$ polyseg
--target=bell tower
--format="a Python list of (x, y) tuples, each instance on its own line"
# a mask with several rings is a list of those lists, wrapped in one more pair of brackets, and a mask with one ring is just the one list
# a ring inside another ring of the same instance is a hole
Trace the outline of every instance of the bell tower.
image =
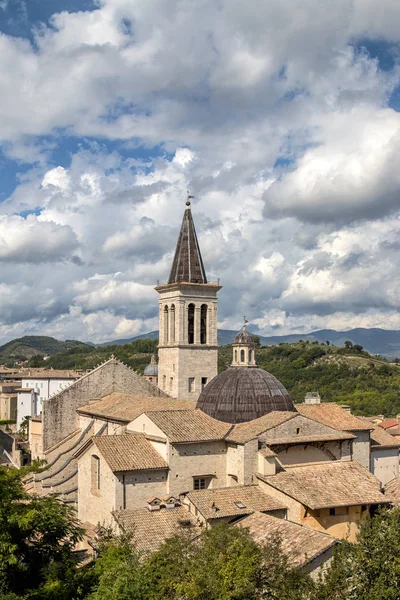
[(173, 397), (196, 401), (202, 390), (218, 374), (217, 309), (217, 293), (221, 288), (220, 284), (208, 282), (206, 276), (192, 216), (190, 202), (188, 199), (185, 210), (168, 283), (155, 287), (159, 295), (159, 307), (158, 386)]

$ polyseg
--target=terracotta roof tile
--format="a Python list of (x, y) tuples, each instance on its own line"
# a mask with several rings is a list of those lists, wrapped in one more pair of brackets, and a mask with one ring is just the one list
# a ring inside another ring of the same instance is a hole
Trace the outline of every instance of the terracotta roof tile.
[[(389, 432), (384, 430), (377, 424), (371, 423), (374, 428), (371, 432), (371, 448), (380, 448), (378, 447), (387, 448), (400, 448), (400, 441), (393, 437)], [(366, 420), (366, 417), (360, 417), (361, 419)]]
[(114, 419), (128, 423), (136, 418), (141, 414), (148, 411), (159, 410), (182, 410), (194, 407), (192, 402), (184, 400), (177, 400), (172, 398), (159, 396), (148, 396), (119, 393), (113, 393), (98, 399), (94, 399), (89, 403), (77, 409), (80, 412), (100, 417)]
[(95, 444), (113, 472), (142, 470), (167, 469), (168, 465), (165, 461), (147, 440), (143, 434), (125, 434), (121, 435), (100, 436), (92, 438), (93, 443)]
[(295, 435), (286, 437), (278, 438), (269, 438), (267, 437), (263, 438), (268, 445), (272, 446), (277, 445), (292, 444), (309, 443), (313, 442), (334, 441), (338, 441), (354, 439), (357, 437), (352, 434), (338, 431), (337, 434), (329, 434), (317, 435), (319, 434), (305, 436)]
[(304, 416), (328, 426), (334, 429), (347, 431), (372, 430), (372, 425), (367, 423), (351, 414), (346, 410), (334, 403), (308, 404), (301, 404), (295, 405), (299, 413)]
[(279, 519), (273, 516), (264, 514), (259, 512), (255, 512), (239, 522), (234, 526), (248, 528), (250, 533), (257, 544), (261, 545), (271, 540), (280, 539), (282, 551), (290, 560), (291, 565), (300, 568), (307, 564), (337, 543), (337, 539), (327, 534), (315, 531), (306, 526), (300, 525), (284, 519)]
[(390, 418), (390, 419), (385, 420), (378, 424), (383, 429), (387, 429), (389, 428), (398, 426), (399, 424), (398, 420), (394, 418)]
[(221, 422), (216, 420), (199, 410), (193, 409), (191, 410), (180, 410), (152, 411), (146, 412), (147, 416), (163, 431), (171, 442), (180, 443), (187, 442), (202, 441), (223, 440), (227, 433), (232, 428), (231, 424)]
[(392, 480), (386, 484), (385, 489), (385, 493), (389, 494), (388, 495), (393, 501), (396, 505), (400, 505), (400, 477), (397, 477)]
[(220, 488), (192, 491), (186, 496), (190, 501), (198, 510), (206, 520), (227, 517), (232, 517), (249, 514), (255, 511), (266, 511), (285, 510), (287, 507), (282, 503), (265, 492), (257, 485), (241, 485), (227, 488)]
[(294, 498), (302, 504), (314, 510), (321, 508), (357, 505), (387, 503), (391, 501), (381, 493), (379, 481), (363, 467), (354, 461), (334, 461), (327, 463), (316, 463), (303, 466), (285, 467), (286, 470), (275, 475), (267, 477), (257, 476), (273, 487)]
[(166, 539), (178, 533), (182, 528), (181, 523), (191, 521), (192, 526), (183, 528), (186, 530), (192, 531), (195, 538), (201, 531), (199, 527), (195, 525), (195, 520), (185, 507), (181, 506), (173, 509), (163, 509), (152, 512), (145, 508), (118, 511), (113, 513), (114, 518), (122, 530), (126, 533), (131, 535), (135, 544), (139, 551), (148, 552), (155, 552)]

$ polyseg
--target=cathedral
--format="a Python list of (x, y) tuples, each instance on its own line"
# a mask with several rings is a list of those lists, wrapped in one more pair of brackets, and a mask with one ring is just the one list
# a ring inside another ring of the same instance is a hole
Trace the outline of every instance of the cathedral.
[(313, 575), (330, 560), (334, 545), (344, 538), (354, 539), (359, 519), (391, 501), (390, 493), (385, 493), (385, 485), (399, 476), (399, 442), (370, 422), (352, 415), (346, 408), (334, 403), (321, 403), (318, 397), (310, 396), (304, 403), (295, 405), (288, 391), (273, 375), (257, 367), (256, 345), (244, 322), (232, 345), (232, 366), (218, 375), (217, 295), (222, 286), (207, 279), (190, 207), (187, 201), (168, 282), (155, 288), (159, 296), (159, 334), (158, 365), (154, 357), (142, 377), (113, 357), (43, 403), (43, 413), (32, 420), (30, 439), (37, 456), (47, 461), (47, 469), (27, 479), (26, 488), (34, 494), (57, 494), (61, 500), (74, 506), (90, 537), (98, 525), (108, 525), (120, 532), (130, 533), (140, 549), (151, 552), (182, 527), (191, 528), (194, 534), (221, 521), (248, 528), (258, 543), (278, 535), (293, 564), (307, 568)]

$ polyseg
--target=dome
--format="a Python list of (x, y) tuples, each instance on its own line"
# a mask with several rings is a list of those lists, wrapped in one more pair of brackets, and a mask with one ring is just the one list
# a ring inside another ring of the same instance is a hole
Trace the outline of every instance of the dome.
[(243, 328), (235, 337), (233, 343), (233, 344), (250, 345), (255, 345), (255, 341), (253, 336), (247, 330)]
[(156, 361), (155, 357), (153, 354), (151, 361), (151, 362), (144, 370), (144, 375), (147, 376), (153, 376), (157, 377), (158, 375), (158, 365)]
[(265, 370), (257, 368), (231, 367), (214, 378), (205, 388), (200, 395), (196, 407), (217, 420), (234, 424), (253, 420), (273, 411), (296, 411), (291, 396), (281, 383), (272, 375)]

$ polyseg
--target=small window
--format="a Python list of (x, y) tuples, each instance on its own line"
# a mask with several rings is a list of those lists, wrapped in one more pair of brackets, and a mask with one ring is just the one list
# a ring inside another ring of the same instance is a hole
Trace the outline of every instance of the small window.
[(237, 349), (235, 349), (234, 354), (234, 359), (236, 363), (238, 360), (238, 356)]
[(335, 514), (335, 508), (330, 508), (329, 511), (330, 516), (334, 516)]
[(170, 377), (170, 384), (169, 388), (171, 392), (173, 385), (173, 377)]
[(201, 390), (204, 390), (205, 386), (206, 387), (208, 380), (208, 378), (206, 377), (202, 377), (201, 380)]
[(195, 479), (194, 480), (194, 490), (199, 490), (206, 489), (206, 479), (204, 478), (197, 478)]
[(43, 390), (43, 382), (41, 382), (40, 386)]
[(100, 460), (98, 456), (92, 455), (91, 460), (91, 487), (92, 491), (99, 491), (100, 489)]
[(361, 507), (361, 511), (363, 512), (367, 510), (367, 505), (362, 505)]
[(163, 375), (163, 388), (165, 391), (166, 387), (166, 375)]
[(29, 383), (26, 383), (26, 387), (29, 387)]
[(249, 362), (252, 362), (253, 358), (253, 352), (251, 348), (249, 351)]
[(188, 392), (194, 392), (195, 390), (195, 379), (194, 377), (190, 377), (189, 379), (188, 377)]
[(300, 432), (300, 428), (297, 428), (296, 431), (297, 436)]
[(240, 352), (240, 360), (243, 364), (245, 361), (245, 352), (243, 348)]

